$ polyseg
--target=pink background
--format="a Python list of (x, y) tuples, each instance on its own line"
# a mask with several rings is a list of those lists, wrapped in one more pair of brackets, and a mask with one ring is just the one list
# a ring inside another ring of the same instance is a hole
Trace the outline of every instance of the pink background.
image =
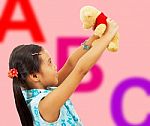
[[(56, 1), (48, 0), (30, 0), (32, 6), (43, 33), (46, 39), (46, 41), (42, 46), (46, 47), (50, 53), (55, 62), (57, 58), (56, 51), (56, 43), (57, 37), (62, 36), (68, 37), (71, 36), (90, 36), (92, 33), (91, 29), (90, 31), (83, 30), (79, 17), (79, 11), (82, 6), (86, 5), (90, 5), (94, 6), (98, 8), (102, 11), (108, 16), (116, 20), (120, 27), (119, 31), (120, 33), (120, 50), (116, 53), (111, 53), (107, 51), (103, 54), (101, 58), (97, 64), (102, 68), (104, 76), (103, 81), (101, 85), (96, 91), (90, 92), (78, 93), (74, 93), (72, 97), (72, 101), (85, 126), (116, 126), (115, 122), (112, 118), (110, 109), (112, 93), (119, 82), (130, 77), (143, 77), (149, 79), (149, 74), (150, 62), (149, 58), (150, 50), (150, 39), (149, 35), (150, 23), (150, 13), (149, 0), (127, 0), (123, 1), (117, 0), (98, 0), (88, 0), (84, 1), (78, 0), (73, 1), (67, 0), (54, 0)], [(0, 75), (0, 94), (1, 98), (0, 107), (0, 126), (6, 125), (4, 126), (12, 125), (17, 126), (21, 125), (14, 102), (12, 88), (12, 80), (7, 77), (8, 67), (8, 60), (10, 53), (14, 47), (20, 44), (26, 44), (33, 43), (31, 34), (27, 31), (8, 31), (3, 42), (0, 42), (0, 66), (1, 70)], [(143, 90), (136, 88), (137, 89), (132, 89), (127, 92), (124, 99), (124, 114), (128, 122), (137, 123), (142, 122), (150, 111), (150, 101), (149, 99)], [(17, 6), (15, 13), (13, 17), (14, 20), (23, 20), (24, 17), (19, 6)], [(0, 0), (0, 16), (1, 17), (6, 1)], [(91, 77), (89, 72), (83, 81), (87, 81), (88, 77)], [(70, 54), (71, 52), (74, 50), (70, 50)]]

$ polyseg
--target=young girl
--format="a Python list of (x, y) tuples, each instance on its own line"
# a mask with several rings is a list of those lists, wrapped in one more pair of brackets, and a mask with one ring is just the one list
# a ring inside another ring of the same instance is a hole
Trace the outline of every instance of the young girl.
[(108, 45), (110, 41), (114, 36), (118, 30), (118, 26), (114, 20), (108, 19), (107, 18), (108, 26), (106, 33), (99, 39), (94, 35), (91, 37), (70, 56), (62, 68), (57, 73), (57, 66), (53, 63), (51, 58), (47, 51), (43, 48), (41, 46), (32, 44), (28, 45), (20, 45), (15, 48), (12, 52), (10, 56), (9, 63), (9, 69), (8, 76), (13, 79), (13, 89), (16, 106), (18, 112), (21, 120), (22, 126), (83, 126), (83, 125), (72, 104), (69, 98), (73, 93), (76, 89), (83, 78), (91, 68), (97, 61)]

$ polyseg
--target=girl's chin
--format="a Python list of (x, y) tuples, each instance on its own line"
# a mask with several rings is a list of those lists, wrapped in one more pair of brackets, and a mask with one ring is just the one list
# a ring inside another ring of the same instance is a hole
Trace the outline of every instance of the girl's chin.
[(58, 86), (58, 80), (57, 78), (54, 85), (57, 86)]

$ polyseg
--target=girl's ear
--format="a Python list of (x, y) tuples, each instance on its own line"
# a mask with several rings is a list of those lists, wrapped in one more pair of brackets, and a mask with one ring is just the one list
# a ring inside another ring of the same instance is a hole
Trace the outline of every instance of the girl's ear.
[(27, 79), (29, 80), (27, 81), (34, 82), (38, 82), (39, 80), (39, 75), (37, 73), (33, 73), (33, 74), (28, 75)]

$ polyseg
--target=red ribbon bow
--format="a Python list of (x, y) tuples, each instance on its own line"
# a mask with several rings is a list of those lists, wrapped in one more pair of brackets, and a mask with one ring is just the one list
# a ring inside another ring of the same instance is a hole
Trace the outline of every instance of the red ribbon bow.
[(17, 69), (13, 68), (14, 69), (10, 69), (8, 73), (8, 77), (12, 78), (17, 77), (18, 77), (18, 73)]

